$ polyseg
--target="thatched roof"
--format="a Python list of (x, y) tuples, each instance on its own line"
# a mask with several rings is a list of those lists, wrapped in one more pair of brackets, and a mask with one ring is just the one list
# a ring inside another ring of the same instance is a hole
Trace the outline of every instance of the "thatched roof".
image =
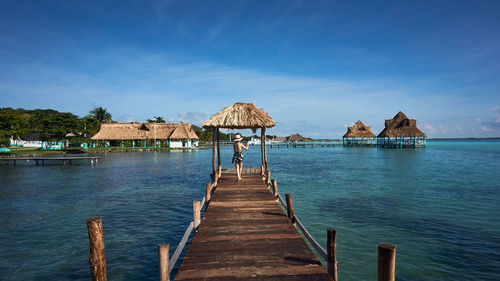
[(301, 142), (309, 140), (305, 138), (301, 135), (297, 133), (297, 134), (290, 135), (287, 139), (288, 142)]
[(211, 117), (201, 125), (205, 128), (217, 128), (240, 129), (249, 129), (266, 127), (267, 128), (274, 127), (276, 124), (274, 120), (265, 112), (261, 109), (257, 108), (253, 103), (236, 103), (225, 108)]
[(371, 131), (371, 127), (370, 126), (366, 126), (362, 121), (358, 120), (353, 126), (348, 127), (348, 129), (346, 133), (343, 137), (345, 138), (349, 137), (364, 138), (371, 138), (375, 137), (375, 134)]
[(415, 119), (409, 119), (404, 113), (400, 111), (395, 115), (393, 119), (385, 120), (385, 127), (383, 131), (377, 137), (426, 137), (425, 133), (423, 132), (417, 127)]
[(98, 133), (91, 138), (95, 140), (134, 140), (157, 139), (198, 139), (198, 137), (192, 128), (190, 124), (185, 124), (181, 123), (177, 124), (171, 123), (136, 123), (103, 123)]

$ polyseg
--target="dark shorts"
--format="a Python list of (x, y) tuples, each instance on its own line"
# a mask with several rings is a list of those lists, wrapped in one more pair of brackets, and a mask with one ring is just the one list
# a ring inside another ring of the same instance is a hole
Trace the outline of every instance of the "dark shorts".
[(242, 163), (244, 159), (243, 153), (241, 152), (235, 152), (233, 155), (232, 162), (236, 164)]

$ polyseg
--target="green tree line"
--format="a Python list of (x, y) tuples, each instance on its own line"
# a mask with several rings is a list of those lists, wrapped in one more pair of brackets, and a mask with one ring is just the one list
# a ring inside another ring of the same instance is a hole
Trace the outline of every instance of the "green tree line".
[(60, 112), (50, 109), (40, 109), (28, 110), (21, 108), (15, 109), (9, 107), (5, 108), (0, 108), (0, 146), (9, 146), (8, 137), (24, 139), (33, 133), (39, 134), (39, 139), (43, 141), (60, 140), (66, 139), (66, 134), (71, 133), (80, 133), (83, 135), (74, 137), (74, 141), (85, 140), (84, 135), (90, 136), (95, 134), (100, 129), (100, 124), (113, 122), (111, 114), (105, 108), (97, 107), (90, 111), (89, 114), (81, 118), (69, 112)]
[[(98, 132), (102, 123), (113, 123), (112, 116), (105, 108), (100, 107), (96, 107), (89, 111), (89, 114), (81, 118), (69, 112), (61, 112), (50, 109), (40, 109), (28, 110), (21, 108), (15, 109), (9, 107), (5, 108), (0, 108), (0, 146), (9, 146), (8, 137), (26, 139), (31, 133), (37, 133), (42, 141), (62, 140), (67, 139), (66, 134), (71, 133), (76, 134), (76, 137), (72, 137), (72, 141), (77, 142), (82, 142), (89, 141), (84, 136), (92, 136)], [(192, 125), (195, 132), (199, 136), (199, 141), (207, 143), (212, 141), (212, 130)], [(220, 141), (227, 141), (232, 140), (237, 132), (227, 134), (220, 132)], [(165, 123), (165, 119), (159, 116), (154, 118), (145, 120), (149, 123)], [(249, 140), (251, 137), (244, 137), (244, 140)]]

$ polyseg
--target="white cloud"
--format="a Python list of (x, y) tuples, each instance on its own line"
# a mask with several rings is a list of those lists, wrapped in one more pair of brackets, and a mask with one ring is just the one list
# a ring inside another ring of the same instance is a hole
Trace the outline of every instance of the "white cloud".
[(199, 126), (200, 125), (207, 119), (207, 115), (205, 113), (201, 112), (177, 112), (177, 116), (179, 117), (180, 121), (187, 123), (191, 123)]
[(478, 128), (481, 129), (479, 130), (486, 132), (493, 132), (493, 129), (483, 126)]
[[(336, 77), (299, 76), (283, 73), (274, 73), (256, 69), (247, 69), (206, 62), (188, 62), (161, 54), (141, 53), (136, 50), (119, 50), (102, 54), (97, 58), (93, 55), (87, 59), (90, 65), (104, 65), (97, 74), (77, 68), (73, 71), (65, 71), (54, 66), (35, 62), (15, 67), (11, 72), (16, 73), (11, 77), (26, 77), (25, 72), (37, 78), (33, 83), (22, 83), (8, 76), (0, 77), (0, 92), (4, 93), (9, 106), (30, 108), (41, 107), (73, 112), (81, 116), (87, 114), (94, 100), (95, 105), (106, 107), (120, 121), (144, 120), (156, 116), (163, 116), (168, 123), (182, 121), (198, 125), (224, 107), (237, 102), (255, 102), (256, 106), (264, 108), (278, 124), (273, 134), (286, 135), (297, 132), (305, 135), (319, 132), (320, 136), (329, 136), (334, 132), (344, 131), (336, 134), (342, 135), (348, 126), (358, 120), (365, 122), (376, 133), (383, 129), (384, 119), (389, 119), (401, 108), (409, 117), (424, 121), (423, 129), (426, 133), (435, 134), (444, 130), (430, 124), (438, 117), (451, 118), (456, 116), (457, 109), (446, 111), (456, 105), (465, 105), (463, 98), (427, 89), (433, 94), (423, 97), (416, 93), (420, 90), (413, 81), (403, 83), (381, 79), (365, 80), (352, 80)], [(450, 128), (461, 125), (466, 133), (474, 129), (463, 124), (450, 124)], [(479, 116), (473, 121), (481, 125), (486, 124)], [(61, 83), (62, 87), (54, 87), (54, 81)], [(305, 119), (308, 123), (300, 123), (296, 121)], [(67, 104), (60, 103), (67, 100)]]
[(490, 110), (495, 111), (500, 111), (500, 106), (493, 106), (495, 107), (491, 107)]
[(428, 123), (423, 123), (422, 125), (422, 129), (423, 128), (425, 132), (427, 132), (431, 134), (435, 134), (437, 131), (437, 129), (435, 127)]
[(446, 135), (447, 133), (448, 135), (448, 129), (444, 126), (441, 125), (440, 124), (439, 129), (441, 133)]

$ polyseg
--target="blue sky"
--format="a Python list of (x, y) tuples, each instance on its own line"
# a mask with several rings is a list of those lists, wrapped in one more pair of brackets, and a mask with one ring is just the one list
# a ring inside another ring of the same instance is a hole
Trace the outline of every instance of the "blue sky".
[(269, 132), (283, 136), (298, 132), (308, 137), (333, 138), (342, 136), (348, 126), (361, 119), (377, 134), (383, 129), (385, 119), (390, 119), (400, 110), (417, 120), (417, 125), (431, 137), (500, 137), (500, 10), (500, 1), (8, 1), (0, 0), (0, 107), (50, 108), (83, 116), (95, 106), (105, 107), (119, 122), (142, 121), (159, 115), (173, 122), (183, 121), (199, 124), (224, 107), (237, 102), (253, 102), (272, 116), (278, 125)]

